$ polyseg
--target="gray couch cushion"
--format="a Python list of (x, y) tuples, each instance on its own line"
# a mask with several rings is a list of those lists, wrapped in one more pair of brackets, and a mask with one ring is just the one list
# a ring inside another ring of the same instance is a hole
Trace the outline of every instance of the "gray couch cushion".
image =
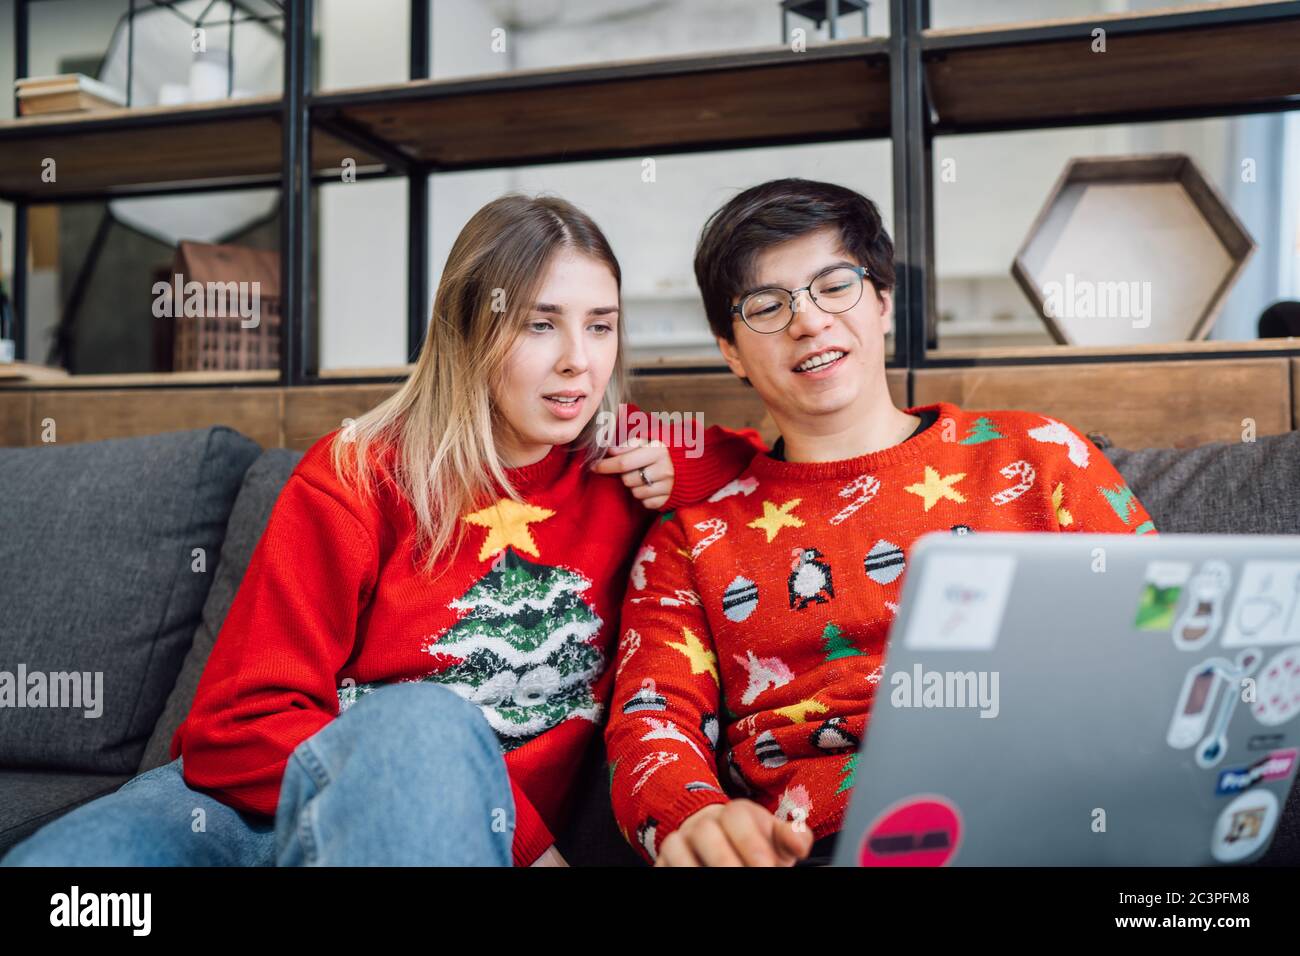
[(116, 790), (133, 775), (91, 774), (48, 771), (0, 770), (0, 851), (0, 858), (12, 847), (43, 826), (91, 800)]
[[(245, 472), (261, 450), (256, 443), (228, 427), (220, 427), (82, 444), (0, 449), (0, 606), (0, 675), (71, 673), (103, 676), (99, 717), (86, 717), (86, 706), (7, 707), (0, 723), (0, 767), (119, 774), (135, 773), (190, 645), (212, 578), (231, 509)], [(193, 570), (195, 548), (207, 555), (203, 573)]]
[(1104, 451), (1152, 516), (1158, 531), (1173, 533), (1223, 533), (1300, 534), (1300, 431), (1258, 438), (1256, 442), (1214, 443), (1190, 449), (1146, 449), (1134, 451), (1109, 448)]
[(248, 469), (231, 512), (215, 575), (193, 641), (163, 712), (150, 738), (139, 769), (141, 773), (170, 762), (169, 749), (172, 736), (189, 712), (199, 680), (257, 543), (260, 539), (281, 490), (303, 453), (285, 449), (266, 449)]

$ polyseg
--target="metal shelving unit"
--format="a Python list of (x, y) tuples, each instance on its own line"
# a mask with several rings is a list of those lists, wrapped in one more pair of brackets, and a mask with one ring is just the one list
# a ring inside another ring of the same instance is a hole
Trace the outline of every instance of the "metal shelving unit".
[[(0, 198), (15, 203), (14, 298), (18, 357), (25, 358), (27, 204), (281, 185), (282, 337), (281, 385), (385, 381), (393, 376), (322, 372), (316, 363), (312, 300), (310, 187), (337, 180), (344, 157), (356, 159), (358, 178), (405, 176), (408, 184), (408, 362), (420, 349), (430, 307), (428, 177), (439, 172), (828, 141), (891, 139), (897, 273), (894, 369), (1097, 361), (1097, 353), (1060, 347), (973, 356), (932, 354), (935, 346), (932, 146), (936, 135), (1247, 114), (1300, 108), (1300, 2), (1198, 4), (1161, 13), (1123, 14), (955, 30), (929, 29), (929, 0), (890, 0), (891, 36), (832, 40), (796, 53), (783, 46), (446, 80), (429, 80), (431, 0), (412, 0), (409, 82), (321, 93), (310, 89), (313, 0), (284, 0), (284, 95), (189, 107), (158, 107), (0, 123)], [(1300, 349), (1237, 347), (1183, 350), (1171, 342), (1167, 350), (1108, 351), (1105, 361), (1296, 354)], [(97, 162), (63, 165), (58, 189), (47, 190), (33, 171), (34, 156), (95, 155)], [(28, 0), (15, 0), (16, 72), (27, 73)], [(213, 157), (185, 145), (216, 131), (245, 148)], [(1106, 30), (1107, 51), (1101, 59), (1090, 50), (1094, 29)], [(682, 364), (639, 367), (639, 374), (681, 373)], [(530, 129), (552, 131), (551, 139), (528, 136)], [(563, 150), (546, 145), (560, 129)]]

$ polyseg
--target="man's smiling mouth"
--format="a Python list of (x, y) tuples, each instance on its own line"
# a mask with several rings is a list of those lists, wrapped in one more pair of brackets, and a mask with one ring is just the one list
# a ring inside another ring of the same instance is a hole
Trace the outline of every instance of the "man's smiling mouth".
[(838, 349), (827, 349), (810, 355), (791, 370), (797, 373), (803, 373), (820, 370), (836, 364), (849, 353)]

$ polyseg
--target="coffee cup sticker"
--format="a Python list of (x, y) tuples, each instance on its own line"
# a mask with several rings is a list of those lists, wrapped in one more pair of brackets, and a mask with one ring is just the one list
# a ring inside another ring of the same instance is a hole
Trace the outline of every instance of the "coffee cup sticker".
[(1227, 563), (1218, 559), (1206, 560), (1187, 585), (1188, 600), (1172, 629), (1173, 640), (1176, 647), (1187, 651), (1196, 650), (1213, 641), (1223, 623), (1225, 608), (1232, 579), (1232, 571)]
[(1234, 604), (1228, 616), (1222, 642), (1223, 647), (1268, 646), (1300, 643), (1300, 562), (1256, 560), (1245, 562)]

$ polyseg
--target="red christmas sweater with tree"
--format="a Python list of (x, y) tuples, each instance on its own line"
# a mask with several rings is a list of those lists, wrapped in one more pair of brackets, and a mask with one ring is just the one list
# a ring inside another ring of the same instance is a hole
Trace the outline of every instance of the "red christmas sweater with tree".
[(857, 750), (881, 676), (888, 633), (899, 600), (909, 547), (918, 536), (935, 530), (1153, 533), (1153, 521), (1110, 462), (1084, 435), (1063, 422), (1021, 411), (968, 411), (944, 402), (907, 409), (908, 413), (937, 411), (937, 421), (907, 441), (870, 454), (839, 461), (793, 463), (758, 454), (744, 473), (705, 501), (658, 519), (637, 555), (622, 612), (614, 691), (605, 733), (613, 810), (626, 840), (652, 861), (665, 837), (703, 806), (746, 795), (786, 821), (804, 820), (818, 839), (838, 832), (854, 780)]
[[(504, 497), (462, 517), (468, 535), (439, 581), (420, 576), (413, 558), (414, 513), (389, 483), (368, 503), (339, 483), (329, 460), (329, 444), (339, 430), (318, 439), (298, 463), (277, 499), (201, 678), (190, 714), (171, 739), (171, 759), (183, 754), (185, 782), (242, 811), (274, 816), (287, 759), (296, 747), (377, 686), (396, 681), (438, 681), (478, 704), (501, 741), (516, 808), (513, 854), (516, 865), (532, 864), (564, 824), (572, 776), (603, 715), (612, 680), (611, 657), (615, 620), (636, 546), (654, 517), (616, 476), (594, 474), (568, 446), (555, 446), (542, 461), (508, 471), (526, 504)], [(733, 432), (713, 426), (703, 431), (703, 455), (689, 458), (685, 444), (669, 445), (676, 478), (667, 508), (702, 499), (739, 473), (764, 445), (755, 431)], [(542, 617), (511, 615), (506, 608), (523, 601), (546, 610)]]

